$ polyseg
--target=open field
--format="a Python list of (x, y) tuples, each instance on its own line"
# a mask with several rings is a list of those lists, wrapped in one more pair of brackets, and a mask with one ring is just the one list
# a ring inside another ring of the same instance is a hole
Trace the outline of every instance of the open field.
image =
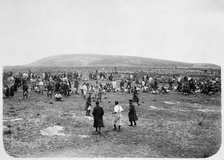
[[(11, 99), (3, 99), (3, 128), (9, 129), (10, 133), (4, 134), (3, 137), (5, 150), (10, 156), (17, 157), (208, 157), (214, 154), (219, 150), (221, 143), (221, 97), (220, 93), (210, 96), (198, 93), (187, 96), (174, 92), (164, 95), (161, 94), (155, 95), (148, 93), (139, 93), (140, 105), (136, 107), (138, 117), (137, 126), (133, 127), (128, 126), (128, 99), (132, 98), (132, 94), (120, 93), (121, 92), (107, 93), (102, 96), (102, 103), (99, 104), (104, 108), (105, 113), (104, 118), (105, 128), (103, 128), (102, 135), (96, 134), (95, 130), (92, 126), (93, 122), (92, 118), (86, 117), (84, 109), (85, 101), (81, 95), (73, 95), (61, 102), (56, 102), (47, 98), (46, 92), (42, 95), (32, 92), (31, 91), (28, 100), (22, 100), (22, 90), (20, 88)], [(119, 101), (124, 108), (121, 132), (113, 131), (112, 114), (115, 99)], [(54, 135), (47, 135), (54, 131), (47, 132), (46, 128), (55, 126), (62, 130)]]

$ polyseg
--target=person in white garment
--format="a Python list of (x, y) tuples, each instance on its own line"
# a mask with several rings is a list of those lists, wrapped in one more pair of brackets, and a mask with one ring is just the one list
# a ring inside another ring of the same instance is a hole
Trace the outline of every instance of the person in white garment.
[(41, 94), (43, 94), (44, 86), (44, 84), (42, 80), (39, 82), (39, 89)]
[(123, 111), (123, 107), (122, 109), (121, 105), (119, 105), (118, 101), (115, 101), (115, 105), (113, 113), (114, 117), (114, 130), (117, 130), (117, 125), (118, 127), (118, 131), (120, 131), (121, 125), (121, 118), (122, 114), (120, 113)]
[(116, 91), (117, 84), (115, 79), (113, 79), (112, 83), (113, 91)]
[(58, 92), (56, 92), (55, 97), (55, 101), (62, 101), (62, 95)]
[(87, 88), (85, 81), (81, 88), (83, 90), (84, 100), (86, 98)]

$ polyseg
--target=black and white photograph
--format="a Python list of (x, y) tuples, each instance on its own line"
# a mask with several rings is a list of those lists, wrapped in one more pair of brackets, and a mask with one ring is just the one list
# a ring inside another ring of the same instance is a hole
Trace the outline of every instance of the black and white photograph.
[(141, 158), (165, 158), (196, 159), (200, 158), (219, 159), (224, 156), (224, 152), (222, 144), (223, 127), (222, 118), (222, 68), (224, 61), (224, 0), (219, 0), (0, 0), (0, 51), (1, 107), (0, 111), (1, 133), (1, 159), (28, 158), (83, 158), (95, 158), (99, 159), (110, 158), (126, 158), (130, 159)]

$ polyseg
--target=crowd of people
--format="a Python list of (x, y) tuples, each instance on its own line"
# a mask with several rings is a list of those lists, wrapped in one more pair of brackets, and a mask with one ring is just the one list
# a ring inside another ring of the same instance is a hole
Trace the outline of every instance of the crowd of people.
[(167, 93), (173, 91), (180, 92), (184, 94), (193, 94), (199, 92), (210, 95), (214, 94), (221, 91), (221, 77), (205, 78), (195, 78), (183, 75), (168, 77), (169, 76), (153, 77), (148, 75), (136, 76), (133, 74), (126, 75), (126, 77), (121, 77), (117, 78), (117, 74), (101, 72), (96, 71), (96, 73), (90, 72), (87, 79), (82, 73), (74, 72), (67, 72), (55, 73), (45, 72), (41, 74), (37, 74), (30, 72), (22, 74), (20, 73), (13, 74), (12, 72), (4, 73), (3, 78), (3, 89), (5, 97), (13, 96), (15, 92), (21, 85), (26, 95), (29, 90), (32, 90), (38, 93), (43, 94), (44, 91), (47, 91), (47, 96), (51, 98), (53, 94), (60, 94), (66, 97), (70, 96), (72, 94), (82, 94), (85, 99), (88, 92), (92, 92), (95, 94), (95, 98), (101, 100), (101, 95), (106, 92), (117, 92), (117, 91), (137, 94), (137, 92), (142, 92), (155, 94), (160, 93)]
[[(23, 91), (23, 99), (27, 99), (29, 96), (29, 92), (35, 92), (42, 95), (46, 92), (47, 97), (51, 98), (54, 97), (55, 101), (63, 101), (63, 98), (67, 98), (73, 94), (81, 95), (86, 101), (85, 108), (86, 112), (86, 116), (90, 116), (92, 110), (93, 110), (92, 114), (94, 117), (94, 126), (99, 133), (101, 129), (104, 126), (102, 118), (104, 114), (104, 110), (99, 104), (102, 100), (102, 95), (109, 92), (120, 92), (133, 95), (133, 98), (129, 100), (129, 115), (130, 126), (135, 126), (138, 119), (134, 104), (140, 105), (138, 96), (140, 93), (159, 94), (166, 94), (172, 91), (182, 93), (186, 95), (200, 92), (209, 95), (215, 94), (217, 92), (221, 92), (221, 77), (205, 78), (195, 78), (183, 75), (168, 77), (163, 76), (157, 77), (146, 75), (138, 76), (134, 74), (130, 74), (122, 76), (117, 73), (109, 73), (96, 71), (85, 74), (81, 72), (70, 72), (66, 73), (64, 72), (56, 73), (44, 72), (40, 74), (34, 73), (30, 71), (27, 73), (23, 73), (3, 72), (3, 98), (9, 98), (14, 96), (14, 92), (17, 92), (20, 87)], [(120, 130), (121, 124), (121, 113), (123, 109), (116, 100), (113, 113), (114, 115), (114, 129)], [(97, 106), (92, 109), (91, 101), (94, 97)]]

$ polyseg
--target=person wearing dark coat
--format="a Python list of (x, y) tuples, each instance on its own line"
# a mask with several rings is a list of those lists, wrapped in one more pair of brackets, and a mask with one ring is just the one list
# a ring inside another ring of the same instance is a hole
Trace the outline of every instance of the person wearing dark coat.
[(89, 96), (87, 99), (85, 108), (86, 112), (86, 116), (90, 116), (91, 104), (91, 93), (90, 91)]
[(67, 97), (68, 99), (69, 91), (69, 87), (67, 83), (64, 83), (62, 87), (63, 87), (63, 91), (66, 98)]
[(136, 102), (139, 106), (140, 104), (139, 103), (139, 99), (137, 95), (138, 95), (137, 90), (135, 85), (133, 93), (133, 97), (132, 102)]
[(122, 93), (124, 90), (124, 83), (123, 78), (120, 83), (120, 89)]
[(76, 95), (77, 93), (78, 95), (79, 82), (76, 78), (74, 85)]
[(28, 95), (28, 86), (29, 85), (25, 84), (23, 86), (23, 99), (27, 99)]
[(61, 82), (57, 81), (55, 87), (55, 92), (59, 92), (60, 90), (60, 83)]
[(49, 82), (47, 86), (47, 96), (51, 98), (52, 98), (53, 87), (51, 83)]
[(133, 103), (132, 104), (132, 100), (129, 100), (129, 111), (128, 115), (130, 124), (129, 126), (133, 126), (133, 122), (134, 122), (134, 126), (136, 126), (136, 121), (138, 120), (138, 116), (137, 118), (135, 107)]
[(131, 91), (131, 80), (128, 80), (126, 88), (128, 89), (128, 93), (132, 92)]
[(101, 127), (104, 127), (103, 118), (104, 112), (103, 108), (99, 106), (99, 102), (97, 100), (96, 105), (93, 110), (92, 115), (93, 113), (94, 122), (93, 127), (97, 128), (96, 129), (96, 132), (100, 133), (101, 131)]

